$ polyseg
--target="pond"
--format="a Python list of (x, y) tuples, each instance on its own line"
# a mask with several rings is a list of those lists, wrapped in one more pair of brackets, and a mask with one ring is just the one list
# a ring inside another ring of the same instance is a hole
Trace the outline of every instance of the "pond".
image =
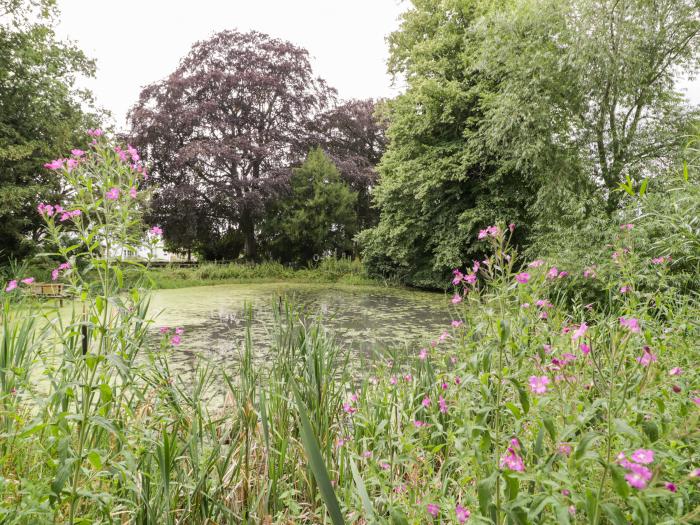
[(253, 314), (251, 330), (254, 348), (262, 354), (270, 344), (274, 322), (274, 308), (278, 307), (281, 298), (286, 298), (309, 313), (322, 316), (324, 326), (329, 329), (339, 343), (357, 354), (372, 358), (377, 352), (391, 349), (401, 352), (415, 352), (418, 346), (426, 343), (448, 328), (452, 317), (445, 294), (412, 291), (385, 287), (351, 286), (320, 284), (265, 283), (261, 284), (233, 284), (153, 291), (151, 302), (151, 313), (156, 316), (156, 326), (184, 327), (182, 343), (173, 353), (170, 361), (178, 367), (191, 368), (198, 354), (226, 369), (237, 361), (245, 333), (245, 307), (250, 304)]

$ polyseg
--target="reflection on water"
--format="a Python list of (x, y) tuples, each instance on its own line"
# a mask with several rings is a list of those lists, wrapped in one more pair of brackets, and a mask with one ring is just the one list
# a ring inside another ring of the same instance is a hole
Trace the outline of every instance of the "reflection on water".
[(157, 314), (155, 326), (182, 326), (185, 330), (182, 343), (172, 355), (171, 363), (189, 369), (194, 363), (195, 355), (200, 354), (225, 369), (236, 363), (245, 333), (245, 304), (251, 305), (253, 311), (252, 336), (256, 352), (260, 353), (270, 345), (273, 322), (273, 308), (277, 307), (282, 296), (309, 312), (322, 315), (325, 326), (336, 336), (336, 340), (357, 354), (370, 357), (374, 351), (392, 349), (407, 351), (435, 337), (449, 325), (451, 317), (445, 295), (375, 287), (357, 287), (326, 285), (268, 283), (264, 284), (237, 284), (154, 291), (151, 300), (151, 312)]

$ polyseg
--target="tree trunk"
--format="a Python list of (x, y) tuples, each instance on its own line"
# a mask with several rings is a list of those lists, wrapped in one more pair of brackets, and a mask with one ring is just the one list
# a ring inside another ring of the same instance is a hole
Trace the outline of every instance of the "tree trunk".
[(241, 231), (244, 237), (244, 250), (245, 258), (250, 261), (255, 260), (257, 254), (256, 251), (256, 242), (253, 221), (248, 212), (245, 212), (241, 218), (240, 225)]

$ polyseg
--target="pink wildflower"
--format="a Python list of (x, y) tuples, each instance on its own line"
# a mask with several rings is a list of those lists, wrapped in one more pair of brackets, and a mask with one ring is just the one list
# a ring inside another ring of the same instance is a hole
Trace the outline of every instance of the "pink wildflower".
[(583, 270), (583, 277), (587, 279), (594, 279), (596, 278), (596, 274), (594, 269), (592, 268), (588, 268)]
[(462, 524), (466, 522), (470, 517), (470, 512), (467, 508), (460, 506), (462, 505), (457, 504), (455, 509), (456, 517), (459, 523)]
[(82, 150), (78, 149), (74, 149), (70, 151), (73, 156), (78, 158), (83, 156), (86, 153)]
[(17, 288), (18, 287), (18, 283), (17, 280), (10, 280), (7, 285), (5, 289), (6, 292), (10, 292)]
[(648, 464), (654, 462), (654, 451), (647, 449), (638, 449), (632, 453), (630, 457), (634, 462), (642, 464)]
[(462, 298), (457, 292), (452, 298), (451, 300), (452, 304), (457, 304), (461, 302), (462, 300)]
[(637, 473), (630, 472), (624, 476), (629, 485), (634, 488), (641, 489), (646, 488), (647, 482), (644, 477)]
[(631, 332), (636, 333), (640, 333), (640, 327), (638, 319), (632, 318), (627, 319), (620, 316), (619, 321), (621, 326), (628, 328)]
[(382, 470), (387, 470), (391, 467), (390, 466), (388, 463), (384, 462), (380, 462), (379, 465)]
[(544, 265), (545, 261), (540, 259), (533, 261), (527, 265), (532, 268), (536, 268), (541, 266)]
[(343, 410), (347, 413), (351, 415), (358, 411), (358, 410), (349, 403), (344, 403), (343, 406)]
[(461, 377), (457, 376), (455, 376), (454, 380), (455, 384), (459, 386), (461, 383)]
[(161, 334), (165, 334), (169, 332), (170, 328), (166, 326), (162, 326), (164, 327), (160, 327), (159, 332)]
[(510, 223), (508, 227), (510, 232), (513, 233), (516, 227), (517, 226), (513, 223)]
[(472, 273), (467, 275), (466, 275), (464, 279), (465, 282), (472, 285), (476, 283), (477, 279), (477, 278), (476, 274)]
[(129, 194), (131, 198), (136, 198), (137, 196), (137, 190), (135, 187), (131, 187), (129, 191)]
[(643, 350), (644, 350), (643, 356), (636, 359), (638, 363), (645, 367), (649, 366), (653, 362), (657, 362), (657, 355), (653, 354), (648, 346), (645, 346)]
[(619, 229), (628, 231), (633, 229), (635, 225), (627, 223), (629, 224), (624, 224), (619, 227), (621, 228)]
[(28, 285), (34, 283), (35, 279), (33, 277), (29, 277), (21, 280), (22, 283)]
[(362, 453), (362, 457), (368, 459), (372, 457), (372, 451), (368, 450), (366, 450)]
[(700, 468), (697, 468), (690, 472), (689, 476), (693, 478), (700, 478)]
[(530, 303), (526, 303), (528, 302), (521, 304), (521, 308), (523, 309), (527, 309), (531, 307)]
[(565, 443), (561, 443), (558, 448), (558, 452), (563, 455), (565, 456), (569, 456), (571, 454), (572, 450), (572, 449), (571, 445)]
[(425, 426), (428, 424), (420, 420), (414, 420), (413, 423), (416, 428), (420, 428)]
[(157, 226), (153, 226), (149, 231), (150, 234), (154, 236), (159, 236), (163, 234), (163, 230), (159, 227)]
[(677, 491), (677, 487), (674, 483), (670, 482), (665, 482), (667, 483), (664, 483), (665, 488), (671, 492), (674, 493)]
[(53, 271), (52, 269), (51, 276), (52, 280), (55, 281), (58, 279), (59, 275), (59, 271), (58, 269), (54, 269)]
[(560, 279), (567, 277), (569, 274), (569, 272), (565, 271), (561, 271), (558, 275), (557, 277)]
[(638, 489), (642, 489), (646, 488), (647, 482), (652, 478), (652, 474), (650, 470), (644, 466), (632, 463), (626, 466), (629, 470), (629, 471), (625, 478), (630, 486)]
[(520, 273), (515, 276), (516, 281), (521, 284), (525, 284), (529, 281), (530, 277), (529, 273), (524, 272)]
[(508, 450), (501, 458), (500, 463), (500, 467), (515, 471), (524, 471), (525, 469), (524, 463), (522, 459), (512, 448), (508, 448)]
[(427, 408), (430, 406), (431, 402), (431, 401), (430, 397), (426, 396), (425, 396), (422, 401), (421, 403), (423, 407)]
[(448, 407), (445, 399), (441, 396), (439, 396), (439, 400), (438, 405), (439, 403), (439, 409), (441, 413), (447, 413), (448, 409)]
[(678, 376), (682, 375), (683, 371), (680, 367), (675, 367), (670, 370), (669, 375), (674, 376)]
[(65, 161), (65, 159), (57, 159), (53, 160), (49, 163), (44, 164), (44, 167), (51, 170), (57, 170), (62, 168)]
[(427, 505), (427, 512), (434, 518), (438, 516), (440, 509), (438, 505), (436, 504), (432, 504), (432, 503)]
[(426, 360), (428, 354), (427, 349), (423, 348), (420, 352), (419, 355), (419, 359), (423, 361)]
[(619, 291), (623, 294), (628, 293), (630, 290), (631, 292), (631, 287), (627, 285), (625, 285), (621, 287)]
[(464, 323), (460, 320), (454, 320), (451, 322), (451, 326), (454, 328), (458, 328)]
[(94, 137), (98, 137), (103, 135), (104, 133), (102, 129), (97, 128), (95, 129), (88, 129), (87, 132), (88, 135)]
[(590, 352), (590, 348), (587, 344), (583, 343), (580, 344), (580, 348), (581, 352), (585, 355), (588, 355)]
[(530, 388), (533, 393), (541, 394), (546, 393), (547, 389), (547, 385), (550, 383), (550, 379), (546, 376), (530, 376), (529, 381)]
[(127, 145), (127, 151), (131, 157), (132, 161), (137, 163), (140, 159), (140, 157), (138, 153), (136, 148), (132, 147), (131, 145)]
[(556, 278), (559, 274), (559, 272), (557, 268), (555, 267), (553, 267), (548, 271), (547, 276), (548, 279), (552, 279)]
[(584, 336), (588, 329), (588, 326), (584, 321), (574, 332), (572, 335), (572, 341), (576, 341), (580, 338)]
[(173, 335), (170, 341), (172, 345), (177, 346), (181, 343), (181, 337), (178, 335)]
[(176, 335), (182, 335), (184, 333), (184, 329), (181, 327), (177, 327), (175, 330)]
[(107, 191), (106, 195), (105, 195), (108, 200), (116, 200), (118, 199), (120, 195), (120, 191), (118, 188), (114, 187)]

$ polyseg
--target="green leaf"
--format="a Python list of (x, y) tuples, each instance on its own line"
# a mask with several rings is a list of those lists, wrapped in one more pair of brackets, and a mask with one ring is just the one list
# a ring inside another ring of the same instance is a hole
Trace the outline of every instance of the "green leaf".
[(642, 429), (646, 435), (652, 443), (659, 439), (659, 430), (657, 425), (652, 421), (644, 421), (642, 424)]
[(553, 420), (549, 417), (545, 417), (543, 421), (544, 426), (548, 433), (552, 441), (555, 442), (557, 441), (557, 435)]
[(584, 455), (594, 439), (596, 438), (596, 434), (592, 433), (588, 433), (583, 436), (580, 441), (578, 445), (574, 454), (574, 459), (580, 460)]
[(628, 525), (628, 522), (621, 510), (618, 506), (610, 502), (606, 502), (601, 505), (604, 512), (610, 521), (615, 525)]
[(640, 438), (639, 432), (630, 426), (627, 422), (619, 418), (614, 420), (614, 427), (616, 432), (623, 434), (636, 439)]
[(332, 485), (316, 438), (313, 431), (308, 415), (307, 410), (299, 393), (295, 382), (292, 382), (292, 387), (300, 419), (300, 430), (301, 438), (310, 468), (318, 484), (321, 495), (325, 503), (332, 521), (334, 525), (344, 525), (344, 520)]
[(392, 523), (394, 525), (409, 525), (408, 521), (406, 517), (403, 512), (397, 509), (392, 509), (390, 512)]
[(613, 465), (611, 468), (611, 475), (613, 483), (613, 486), (618, 495), (624, 499), (626, 499), (629, 495), (629, 486), (624, 477), (624, 471), (619, 467)]
[(487, 515), (489, 507), (494, 490), (497, 473), (496, 471), (488, 477), (481, 480), (477, 486), (477, 491), (480, 510), (483, 515)]
[(506, 402), (505, 406), (510, 410), (515, 417), (515, 418), (519, 420), (521, 418), (522, 414), (521, 410), (513, 403), (511, 402)]
[(100, 470), (102, 467), (102, 461), (100, 455), (95, 451), (90, 451), (87, 455), (88, 460), (95, 470)]
[(368, 520), (374, 516), (374, 512), (372, 504), (370, 500), (363, 481), (359, 473), (356, 465), (354, 461), (350, 459), (350, 464), (354, 480), (357, 487), (358, 492), (360, 495), (365, 512), (365, 518)]
[(644, 179), (642, 182), (639, 192), (639, 196), (642, 197), (645, 195), (648, 183), (648, 179)]

